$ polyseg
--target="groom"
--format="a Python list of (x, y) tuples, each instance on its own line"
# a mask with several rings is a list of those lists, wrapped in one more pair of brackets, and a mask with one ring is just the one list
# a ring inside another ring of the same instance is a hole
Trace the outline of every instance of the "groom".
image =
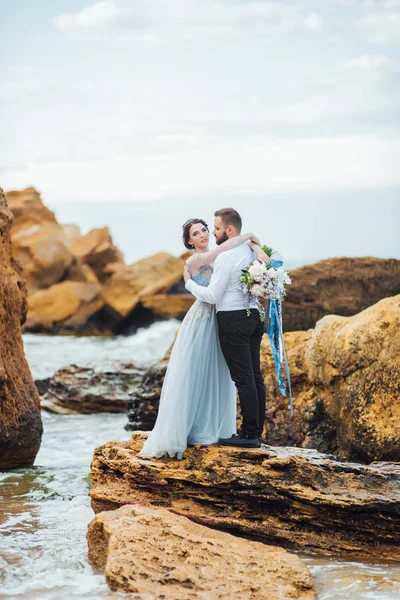
[[(250, 305), (250, 316), (247, 315), (247, 309), (240, 279), (242, 272), (254, 259), (253, 252), (245, 242), (233, 249), (219, 254), (214, 263), (214, 271), (208, 287), (203, 287), (195, 283), (186, 269), (184, 276), (187, 290), (197, 298), (205, 302), (216, 305), (219, 337), (222, 351), (239, 394), (242, 418), (241, 431), (230, 438), (220, 438), (219, 442), (224, 445), (243, 447), (260, 447), (265, 417), (266, 402), (265, 389), (260, 367), (260, 346), (264, 330), (255, 302)], [(228, 239), (241, 235), (242, 221), (238, 212), (231, 208), (216, 210), (213, 233), (218, 246)]]

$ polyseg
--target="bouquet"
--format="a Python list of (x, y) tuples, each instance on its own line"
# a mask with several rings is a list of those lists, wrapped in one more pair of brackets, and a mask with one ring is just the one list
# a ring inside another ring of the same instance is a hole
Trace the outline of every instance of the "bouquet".
[[(247, 306), (249, 306), (251, 300), (255, 300), (261, 315), (262, 320), (265, 321), (265, 310), (261, 303), (262, 299), (281, 302), (286, 294), (286, 285), (292, 284), (288, 271), (283, 268), (283, 260), (271, 260), (270, 264), (266, 265), (255, 259), (247, 268), (242, 270), (243, 274), (241, 278), (243, 293), (247, 294)], [(275, 253), (273, 249), (263, 245), (264, 252), (271, 258)]]

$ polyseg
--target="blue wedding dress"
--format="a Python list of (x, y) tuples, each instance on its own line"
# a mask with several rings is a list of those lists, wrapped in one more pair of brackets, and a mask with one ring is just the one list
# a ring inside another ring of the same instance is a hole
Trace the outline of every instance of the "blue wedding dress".
[[(233, 383), (219, 344), (215, 307), (197, 299), (183, 320), (172, 351), (162, 389), (157, 420), (139, 455), (158, 458), (167, 455), (180, 458), (188, 445), (197, 444), (209, 445), (218, 442), (219, 437), (229, 437), (236, 432), (236, 389)], [(192, 279), (201, 286), (208, 286), (213, 270), (211, 265), (205, 265)]]

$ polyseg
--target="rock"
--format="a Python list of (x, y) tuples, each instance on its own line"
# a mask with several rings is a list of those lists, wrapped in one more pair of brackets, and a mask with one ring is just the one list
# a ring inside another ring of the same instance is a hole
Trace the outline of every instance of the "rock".
[(291, 270), (292, 284), (288, 288), (288, 292), (283, 305), (283, 327), (285, 332), (312, 329), (323, 316), (330, 314), (349, 316), (356, 314), (384, 298), (400, 294), (400, 260), (365, 257), (352, 258), (348, 257), (342, 257), (323, 260)]
[(146, 434), (134, 433), (130, 442), (111, 441), (95, 449), (90, 475), (92, 481), (91, 500), (95, 512), (114, 509), (127, 504), (135, 504), (163, 507), (203, 525), (218, 529), (228, 530), (241, 536), (286, 546), (303, 551), (322, 551), (334, 554), (370, 557), (397, 561), (400, 557), (400, 464), (385, 468), (378, 464), (368, 466), (339, 462), (330, 457), (311, 450), (291, 448), (273, 448), (265, 446), (259, 449), (244, 449), (218, 446), (187, 448), (181, 461), (166, 458), (154, 460), (139, 456)]
[(63, 281), (44, 290), (40, 290), (32, 294), (28, 300), (29, 313), (24, 330), (36, 333), (76, 333), (80, 331), (86, 334), (104, 333), (104, 326), (101, 322), (98, 329), (95, 319), (91, 324), (90, 319), (100, 311), (104, 305), (101, 295), (101, 286), (97, 283), (89, 283), (74, 281)]
[(212, 530), (166, 510), (134, 505), (98, 514), (89, 525), (87, 536), (90, 562), (96, 567), (104, 570), (107, 582), (112, 590), (135, 593), (143, 600), (216, 600), (238, 598), (253, 600), (292, 598), (312, 600), (316, 595), (310, 574), (299, 558), (282, 549), (235, 537), (227, 533)]
[(177, 318), (182, 319), (196, 300), (191, 294), (156, 294), (152, 296), (141, 296), (141, 302), (143, 306), (154, 314), (164, 319)]
[(41, 382), (35, 382), (39, 390), (42, 388), (41, 403), (42, 408), (58, 414), (89, 414), (103, 412), (125, 412), (129, 394), (142, 378), (144, 369), (130, 363), (110, 363), (106, 366), (97, 367), (70, 365), (59, 369), (52, 377)]
[(113, 243), (108, 227), (90, 230), (86, 235), (80, 237), (72, 244), (71, 249), (74, 254), (84, 263), (90, 266), (101, 283), (105, 283), (114, 273), (124, 266), (124, 262), (123, 255)]
[(68, 246), (64, 230), (57, 221), (53, 212), (49, 211), (43, 204), (39, 194), (34, 188), (28, 188), (20, 192), (14, 191), (7, 193), (7, 199), (14, 216), (14, 224), (12, 230), (13, 254), (21, 263), (28, 288), (29, 293), (41, 289), (47, 288), (65, 277), (68, 270), (74, 263), (74, 256)]
[(71, 249), (76, 242), (83, 237), (81, 232), (80, 227), (74, 224), (61, 224), (65, 237), (67, 246)]
[(288, 333), (284, 336), (288, 355), (294, 398), (294, 419), (288, 418), (287, 400), (282, 398), (277, 388), (269, 342), (264, 338), (262, 346), (262, 368), (267, 389), (267, 442), (272, 444), (301, 446), (335, 454), (342, 458), (368, 463), (372, 461), (400, 461), (400, 295), (384, 299), (353, 317), (326, 316), (318, 322), (314, 330)]
[(107, 306), (120, 315), (121, 319), (126, 317), (139, 305), (141, 294), (145, 297), (170, 288), (182, 278), (183, 266), (182, 260), (167, 253), (159, 253), (141, 260), (131, 265), (124, 267), (114, 274), (110, 280), (103, 289), (102, 296)]
[(0, 234), (1, 238), (0, 251), (0, 400), (1, 407), (0, 416), (0, 470), (13, 469), (32, 465), (40, 446), (42, 433), (42, 425), (39, 404), (39, 396), (35, 386), (25, 356), (20, 326), (25, 322), (27, 307), (27, 291), (20, 265), (12, 256), (11, 237), (11, 228), (13, 217), (2, 189), (0, 187)]

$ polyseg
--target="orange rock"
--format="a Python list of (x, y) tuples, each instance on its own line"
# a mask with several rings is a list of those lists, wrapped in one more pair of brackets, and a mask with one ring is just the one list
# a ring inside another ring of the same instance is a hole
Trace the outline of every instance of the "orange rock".
[(342, 257), (323, 260), (291, 270), (292, 285), (288, 286), (288, 291), (283, 307), (283, 319), (284, 331), (306, 330), (313, 327), (324, 315), (333, 314), (347, 316), (354, 315), (384, 298), (400, 294), (400, 260), (392, 259), (382, 259), (371, 257)]
[[(44, 290), (40, 290), (32, 294), (27, 301), (29, 310), (26, 325), (26, 330), (34, 332), (72, 333), (81, 330), (87, 332), (89, 328), (87, 324), (89, 318), (99, 311), (104, 305), (101, 295), (101, 286), (96, 283), (88, 283), (73, 281), (64, 281)], [(96, 333), (94, 325), (91, 333)]]
[(28, 188), (20, 192), (12, 191), (7, 193), (7, 199), (14, 216), (14, 224), (12, 230), (13, 251), (14, 257), (20, 261), (27, 284), (29, 292), (48, 287), (64, 278), (67, 271), (74, 261), (74, 257), (68, 246), (66, 236), (62, 227), (57, 221), (53, 212), (46, 208), (43, 204), (39, 194), (34, 188)]
[(115, 273), (103, 289), (102, 296), (107, 306), (108, 306), (122, 317), (126, 317), (139, 303), (142, 293), (145, 297), (149, 293), (154, 294), (161, 290), (172, 286), (174, 282), (180, 281), (182, 277), (183, 265), (182, 261), (167, 253), (159, 253), (127, 266), (125, 266)]
[(264, 446), (259, 449), (245, 449), (214, 445), (206, 447), (195, 446), (186, 450), (182, 460), (168, 459), (150, 459), (139, 456), (146, 435), (136, 431), (129, 442), (111, 441), (95, 449), (90, 474), (92, 489), (90, 494), (95, 512), (114, 509), (127, 504), (136, 504), (167, 508), (196, 522), (214, 528), (236, 532), (242, 536), (270, 543), (286, 544), (301, 551), (316, 550), (342, 555), (346, 553), (396, 560), (400, 559), (400, 470), (398, 464), (378, 463), (368, 466), (351, 463), (342, 463), (315, 451), (295, 448), (275, 448)]
[(32, 465), (40, 446), (42, 431), (42, 425), (39, 404), (39, 397), (25, 357), (21, 331), (21, 326), (25, 320), (27, 307), (26, 300), (27, 292), (20, 265), (13, 259), (11, 244), (11, 226), (13, 217), (2, 189), (0, 187), (0, 235), (2, 239), (0, 246), (0, 387), (0, 470), (12, 469)]
[(104, 283), (117, 271), (124, 265), (123, 255), (113, 243), (108, 227), (90, 230), (86, 235), (80, 237), (72, 244), (71, 249), (75, 256), (92, 268), (100, 282)]
[(287, 349), (294, 396), (294, 419), (288, 418), (287, 400), (282, 398), (278, 391), (268, 339), (264, 339), (262, 346), (262, 367), (267, 388), (267, 443), (283, 445), (295, 445), (336, 453), (343, 458), (365, 462), (377, 460), (400, 460), (400, 295), (381, 301), (352, 317), (326, 316), (318, 322), (314, 330), (288, 333), (284, 336)]
[(237, 598), (256, 600), (287, 598), (306, 600), (314, 599), (316, 594), (309, 571), (299, 558), (283, 549), (235, 537), (227, 533), (212, 530), (166, 510), (134, 505), (98, 514), (89, 525), (87, 536), (90, 562), (96, 567), (104, 570), (107, 582), (111, 589), (138, 594), (140, 598), (172, 600), (230, 600)]

